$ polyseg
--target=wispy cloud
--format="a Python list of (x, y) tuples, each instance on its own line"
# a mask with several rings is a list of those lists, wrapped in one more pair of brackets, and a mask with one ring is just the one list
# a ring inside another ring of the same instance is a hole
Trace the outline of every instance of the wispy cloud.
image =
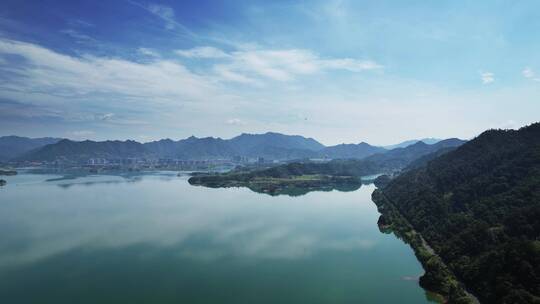
[(148, 10), (153, 14), (165, 21), (165, 25), (167, 29), (174, 29), (176, 25), (176, 21), (174, 20), (175, 16), (174, 10), (172, 8), (162, 5), (155, 4), (152, 4), (148, 5)]
[(534, 71), (531, 68), (527, 67), (523, 69), (522, 73), (525, 78), (533, 78), (535, 75)]
[(74, 57), (55, 52), (34, 44), (4, 39), (0, 39), (0, 54), (15, 54), (25, 59), (24, 63), (17, 67), (17, 77), (10, 79), (7, 85), (16, 90), (30, 94), (40, 92), (63, 97), (78, 97), (90, 94), (111, 94), (132, 100), (173, 101), (180, 102), (184, 99), (199, 99), (214, 90), (212, 84), (203, 77), (194, 74), (182, 65), (176, 62), (164, 60), (158, 60), (147, 63), (139, 63), (123, 59), (85, 55), (78, 57)]
[(480, 75), (481, 80), (483, 84), (489, 84), (495, 81), (494, 74), (495, 73), (489, 72), (481, 72)]
[(142, 4), (136, 1), (130, 0), (125, 0), (130, 4), (145, 10), (155, 16), (161, 19), (165, 24), (165, 29), (172, 31), (177, 31), (181, 34), (193, 38), (198, 38), (200, 37), (188, 28), (176, 20), (175, 16), (175, 12), (173, 8), (164, 5), (151, 3), (147, 5), (146, 4)]
[(234, 125), (239, 126), (248, 124), (246, 122), (240, 119), (236, 118), (231, 118), (233, 119), (227, 119), (225, 123), (229, 125)]
[(536, 77), (536, 73), (529, 67), (525, 67), (522, 72), (522, 74), (525, 78), (540, 82), (540, 78), (538, 77)]
[(257, 48), (258, 49), (239, 50), (227, 53), (222, 50), (212, 47), (197, 47), (192, 49), (178, 50), (177, 54), (190, 58), (203, 58), (222, 59), (224, 60), (214, 66), (214, 70), (227, 81), (234, 81), (244, 83), (261, 83), (259, 78), (280, 81), (289, 81), (293, 80), (300, 75), (308, 75), (327, 70), (342, 70), (352, 72), (360, 72), (370, 70), (383, 69), (381, 65), (373, 61), (348, 58), (322, 58), (309, 50), (299, 49), (272, 50)]
[(97, 43), (97, 40), (90, 36), (73, 29), (65, 29), (60, 31), (61, 33), (66, 35), (74, 39), (77, 43), (86, 44), (93, 44)]
[(73, 26), (74, 27), (79, 27), (88, 28), (95, 27), (95, 25), (94, 24), (81, 19), (72, 19), (68, 21), (69, 25)]
[(113, 113), (103, 113), (105, 114), (100, 114), (96, 115), (96, 118), (99, 120), (105, 121), (110, 120), (116, 115)]
[(258, 50), (238, 51), (232, 53), (232, 62), (227, 66), (229, 70), (237, 73), (241, 73), (278, 81), (289, 81), (294, 79), (300, 75), (307, 75), (331, 69), (338, 70), (345, 70), (354, 72), (379, 69), (383, 67), (375, 62), (358, 60), (347, 58), (341, 59), (323, 59), (309, 50), (295, 49), (289, 49), (287, 50)]
[(231, 56), (219, 49), (214, 47), (204, 46), (206, 47), (197, 47), (190, 49), (183, 50), (179, 50), (175, 51), (175, 53), (181, 56), (189, 58), (225, 58)]
[(160, 57), (160, 54), (156, 51), (152, 49), (148, 48), (141, 47), (137, 49), (137, 52), (142, 55), (152, 57)]

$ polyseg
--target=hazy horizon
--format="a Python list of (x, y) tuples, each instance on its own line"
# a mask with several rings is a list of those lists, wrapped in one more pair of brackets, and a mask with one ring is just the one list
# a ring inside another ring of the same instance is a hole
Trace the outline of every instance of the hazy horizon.
[[(214, 138), (218, 139), (229, 140), (234, 138), (245, 134), (250, 135), (263, 135), (267, 133), (276, 133), (288, 136), (301, 136), (306, 138), (315, 140), (325, 146), (330, 146), (344, 144), (355, 144), (366, 143), (375, 146), (385, 147), (386, 146), (391, 146), (401, 144), (405, 142), (417, 140), (419, 141), (426, 140), (444, 140), (449, 138), (437, 138), (431, 137), (417, 138), (413, 138), (393, 143), (377, 144), (373, 144), (365, 141), (349, 142), (342, 142), (335, 144), (327, 144), (317, 139), (318, 138), (309, 137), (299, 134), (288, 134), (270, 131), (260, 133), (248, 133), (246, 132), (229, 137), (205, 136), (198, 137), (200, 136), (191, 135), (187, 137), (179, 138), (161, 138), (153, 140), (143, 141), (145, 140), (138, 140), (131, 138), (119, 139), (113, 138), (99, 139), (97, 140), (89, 138), (80, 138), (58, 137), (52, 136), (34, 137), (30, 137), (14, 134), (0, 135), (0, 137), (7, 137), (12, 136), (21, 137), (25, 137), (33, 139), (42, 138), (56, 138), (67, 139), (75, 141), (83, 141), (87, 140), (94, 141), (126, 141), (131, 140), (136, 141), (142, 143), (148, 143), (150, 142), (169, 139), (170, 140), (177, 141), (187, 139), (192, 136), (199, 139), (206, 138)], [(470, 140), (470, 138), (458, 138), (464, 140)], [(454, 138), (456, 137), (449, 137)]]
[(317, 1), (306, 3), (291, 1), (229, 1), (222, 3), (207, 1), (116, 1), (112, 3), (84, 1), (9, 1), (4, 1), (0, 19), (0, 135), (39, 137), (49, 136), (83, 140), (129, 139), (144, 142), (166, 138), (179, 139), (191, 136), (231, 138), (242, 133), (264, 133), (269, 131), (311, 137), (326, 145), (367, 142), (373, 145), (386, 145), (428, 137), (469, 139), (490, 128), (516, 128), (535, 122), (540, 112), (540, 40), (534, 28), (540, 26), (540, 19), (535, 16), (540, 4), (534, 1), (508, 2), (397, 3), (393, 2)]

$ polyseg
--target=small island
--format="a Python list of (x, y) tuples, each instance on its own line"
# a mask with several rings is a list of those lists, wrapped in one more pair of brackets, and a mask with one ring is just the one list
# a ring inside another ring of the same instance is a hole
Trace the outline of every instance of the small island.
[(13, 170), (10, 170), (0, 169), (0, 176), (10, 176), (17, 175), (17, 171)]
[(193, 185), (198, 185), (215, 188), (230, 187), (246, 187), (255, 192), (268, 194), (273, 196), (282, 194), (292, 196), (297, 196), (305, 194), (312, 191), (330, 191), (334, 190), (345, 191), (354, 191), (361, 187), (361, 182), (360, 178), (353, 176), (337, 176), (318, 174), (309, 174), (281, 176), (277, 177), (261, 174), (261, 172), (232, 172), (221, 174), (196, 174), (189, 179), (189, 183)]
[(0, 179), (0, 186), (3, 186), (7, 184), (7, 181), (6, 181), (2, 179)]

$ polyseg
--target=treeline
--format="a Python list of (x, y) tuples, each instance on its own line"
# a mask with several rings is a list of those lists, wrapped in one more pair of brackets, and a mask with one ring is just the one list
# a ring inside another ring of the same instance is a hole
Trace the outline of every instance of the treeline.
[(430, 145), (420, 142), (404, 148), (399, 148), (383, 153), (373, 155), (360, 160), (351, 159), (345, 160), (335, 160), (323, 163), (311, 162), (295, 162), (263, 169), (245, 169), (240, 168), (231, 172), (220, 174), (204, 174), (195, 176), (190, 179), (192, 183), (203, 184), (211, 184), (218, 185), (228, 181), (234, 181), (247, 182), (257, 177), (288, 178), (293, 176), (310, 175), (349, 176), (357, 177), (381, 173), (390, 173), (396, 171), (400, 171), (416, 160), (433, 153), (439, 153), (440, 150), (448, 151), (464, 143), (465, 142), (458, 139), (449, 139)]
[(489, 130), (455, 150), (429, 161), (425, 165), (407, 172), (392, 180), (382, 191), (391, 200), (399, 211), (426, 240), (461, 281), (484, 303), (540, 303), (540, 124), (536, 123), (518, 130)]

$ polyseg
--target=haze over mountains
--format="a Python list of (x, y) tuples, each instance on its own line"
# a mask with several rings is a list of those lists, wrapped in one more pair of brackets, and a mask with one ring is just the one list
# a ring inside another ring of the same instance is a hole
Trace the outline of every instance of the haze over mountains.
[(58, 138), (52, 138), (48, 137), (42, 138), (29, 138), (17, 136), (4, 136), (0, 138), (0, 161), (4, 160), (8, 160), (19, 156), (32, 150), (40, 148), (46, 145), (52, 144), (56, 143), (62, 139)]
[[(270, 160), (286, 160), (306, 158), (355, 159), (361, 159), (378, 153), (382, 153), (389, 150), (382, 147), (373, 146), (364, 142), (357, 144), (343, 144), (332, 146), (325, 146), (316, 140), (297, 135), (287, 135), (271, 132), (263, 134), (242, 134), (230, 139), (224, 139), (211, 137), (199, 138), (193, 136), (188, 138), (176, 141), (170, 139), (166, 139), (145, 143), (140, 143), (132, 140), (122, 141), (115, 140), (101, 141), (75, 141), (67, 139), (51, 138), (39, 138), (33, 139), (14, 136), (0, 137), (0, 161), (16, 160), (53, 161), (59, 158), (76, 161), (92, 158), (121, 158), (144, 157), (170, 158), (195, 160), (206, 159), (220, 159), (238, 156), (252, 158), (261, 157)], [(412, 140), (392, 146), (399, 147), (406, 146), (407, 143), (418, 143), (418, 140)], [(437, 140), (425, 140), (432, 143)]]
[(397, 172), (406, 168), (413, 162), (425, 157), (432, 158), (431, 155), (439, 155), (443, 151), (448, 152), (460, 146), (466, 142), (462, 140), (453, 138), (430, 145), (420, 142), (404, 148), (398, 148), (369, 156), (361, 159), (351, 159), (343, 160), (338, 159), (323, 163), (299, 162), (286, 164), (255, 172), (248, 172), (245, 176), (262, 176), (278, 178), (283, 178), (293, 176), (320, 174), (336, 176), (363, 176), (381, 173), (388, 173)]
[(384, 148), (389, 150), (397, 148), (401, 148), (409, 146), (418, 142), (422, 142), (428, 144), (434, 144), (442, 140), (443, 139), (433, 138), (422, 138), (424, 139), (419, 139), (407, 140), (400, 143), (391, 145), (383, 146)]

